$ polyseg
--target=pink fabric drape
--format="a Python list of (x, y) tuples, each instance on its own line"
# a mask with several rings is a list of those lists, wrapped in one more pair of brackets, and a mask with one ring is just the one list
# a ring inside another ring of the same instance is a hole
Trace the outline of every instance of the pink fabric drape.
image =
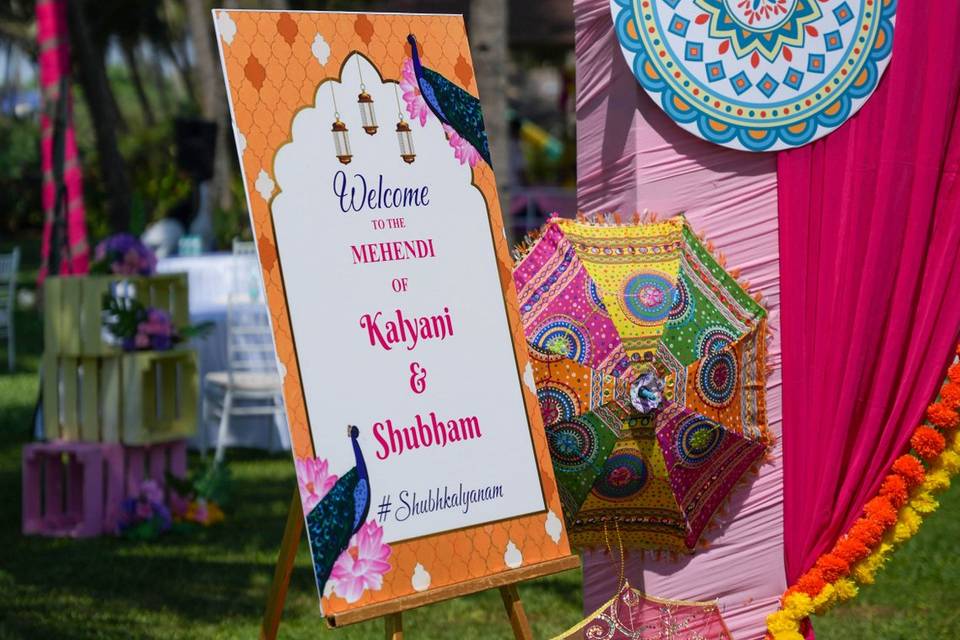
[[(85, 273), (88, 269), (88, 249), (83, 198), (83, 186), (72, 116), (72, 105), (69, 82), (62, 86), (62, 79), (69, 78), (70, 68), (69, 39), (64, 0), (38, 0), (36, 4), (37, 36), (39, 51), (39, 72), (43, 106), (40, 122), (43, 179), (42, 186), (42, 203), (44, 211), (44, 224), (42, 242), (42, 265), (39, 277), (41, 284), (46, 274), (53, 236), (54, 209), (56, 205), (57, 189), (54, 178), (54, 118), (57, 111), (57, 104), (62, 98), (67, 101), (66, 127), (64, 134), (64, 154), (63, 181), (66, 192), (65, 246), (59, 247), (61, 273)], [(62, 87), (66, 85), (67, 96), (61, 96)]]
[[(772, 433), (780, 434), (779, 317), (779, 286), (775, 155), (743, 153), (707, 143), (681, 130), (642, 91), (623, 58), (613, 29), (608, 0), (575, 0), (576, 31), (578, 148), (578, 207), (583, 211), (618, 211), (626, 213), (648, 209), (666, 215), (681, 212), (726, 255), (728, 268), (740, 268), (751, 289), (761, 292), (771, 315), (770, 372), (767, 382), (768, 419)], [(720, 518), (721, 530), (709, 536), (711, 547), (675, 561), (634, 553), (628, 555), (627, 575), (634, 586), (656, 597), (695, 600), (719, 598), (723, 617), (736, 640), (754, 640), (763, 636), (766, 615), (776, 610), (785, 585), (782, 545), (782, 471), (778, 445), (771, 463), (761, 466), (759, 477), (733, 495), (728, 515)], [(584, 554), (584, 611), (592, 612), (617, 592), (618, 570), (604, 553)]]
[(783, 324), (785, 542), (787, 579), (792, 583), (851, 526), (866, 501), (874, 495), (896, 456), (905, 452), (911, 435), (942, 379), (960, 329), (960, 204), (956, 174), (960, 157), (960, 39), (960, 3), (899, 0), (892, 61), (874, 96), (853, 119), (822, 141), (778, 156)]

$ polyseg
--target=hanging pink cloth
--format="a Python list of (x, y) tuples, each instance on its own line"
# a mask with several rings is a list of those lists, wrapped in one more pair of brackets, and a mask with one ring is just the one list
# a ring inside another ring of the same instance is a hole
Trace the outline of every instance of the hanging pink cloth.
[(956, 173), (960, 157), (960, 46), (960, 3), (899, 0), (892, 62), (873, 97), (852, 120), (823, 140), (778, 156), (782, 305), (784, 494), (787, 582), (794, 583), (852, 525), (867, 500), (875, 496), (894, 459), (908, 448), (908, 441), (943, 378), (960, 330), (960, 204)]
[[(53, 238), (54, 214), (57, 201), (57, 187), (54, 176), (54, 133), (58, 102), (66, 100), (66, 112), (64, 133), (63, 174), (65, 197), (66, 218), (60, 248), (60, 273), (82, 274), (87, 272), (89, 264), (82, 179), (73, 124), (69, 77), (70, 65), (69, 34), (64, 0), (36, 0), (37, 36), (39, 55), (39, 71), (43, 108), (40, 120), (43, 180), (42, 185), (42, 203), (44, 211), (44, 223), (41, 254), (42, 264), (39, 276), (40, 284), (46, 276)], [(65, 87), (67, 95), (60, 95)]]
[[(680, 212), (727, 257), (727, 267), (741, 270), (741, 278), (751, 283), (751, 291), (762, 293), (775, 337), (770, 341), (766, 398), (769, 429), (780, 437), (779, 304), (776, 155), (740, 152), (708, 143), (680, 129), (643, 91), (625, 61), (614, 32), (609, 0), (575, 0), (577, 87), (578, 208), (583, 212), (618, 211), (627, 215), (646, 209), (668, 215)], [(657, 596), (682, 600), (720, 600), (724, 621), (736, 640), (763, 638), (766, 616), (774, 611), (786, 586), (783, 570), (782, 472), (779, 443), (771, 451), (771, 461), (761, 466), (758, 478), (735, 492), (720, 530), (708, 535), (711, 547), (678, 559), (654, 558), (652, 554), (629, 553), (625, 570), (632, 584)], [(584, 611), (593, 612), (618, 589), (617, 575), (602, 551), (584, 554)]]

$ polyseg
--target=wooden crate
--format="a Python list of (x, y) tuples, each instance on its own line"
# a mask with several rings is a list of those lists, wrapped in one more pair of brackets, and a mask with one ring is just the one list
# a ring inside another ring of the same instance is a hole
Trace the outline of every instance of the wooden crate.
[(191, 437), (196, 433), (199, 380), (196, 354), (193, 350), (180, 349), (168, 351), (147, 351), (100, 357), (44, 356), (43, 391), (44, 424), (46, 437), (51, 440), (121, 443), (129, 445), (142, 445)]
[(85, 357), (117, 355), (123, 350), (104, 340), (102, 322), (103, 298), (116, 286), (131, 286), (136, 299), (143, 304), (169, 311), (175, 327), (181, 327), (189, 323), (187, 274), (159, 274), (161, 275), (124, 277), (112, 275), (48, 277), (44, 286), (44, 345), (46, 353), (80, 358)]
[[(143, 480), (151, 478), (164, 488), (167, 472), (183, 479), (186, 475), (186, 440), (143, 446), (126, 446), (115, 444), (78, 442), (31, 443), (23, 447), (22, 458), (22, 530), (25, 535), (42, 535), (60, 537), (91, 537), (116, 532), (122, 500), (138, 493)], [(173, 508), (184, 507), (183, 499), (167, 490), (166, 503)]]

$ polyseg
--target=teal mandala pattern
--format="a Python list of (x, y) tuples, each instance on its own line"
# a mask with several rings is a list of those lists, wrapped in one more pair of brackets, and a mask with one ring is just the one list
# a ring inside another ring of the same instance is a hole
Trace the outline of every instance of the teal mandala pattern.
[(674, 303), (674, 288), (672, 282), (661, 274), (649, 272), (631, 275), (624, 280), (619, 298), (620, 305), (628, 319), (639, 325), (657, 325), (664, 321), (670, 313)]
[(577, 420), (571, 420), (550, 426), (546, 430), (551, 457), (555, 466), (559, 467), (565, 472), (574, 472), (582, 470), (596, 462), (598, 451), (598, 442), (592, 426), (588, 422)]
[(588, 362), (591, 352), (591, 347), (588, 335), (580, 324), (572, 320), (556, 320), (546, 324), (537, 331), (532, 340), (533, 345), (547, 353), (571, 359), (579, 363)]
[(562, 386), (558, 383), (553, 382), (538, 388), (537, 394), (542, 416), (546, 426), (561, 422), (573, 420), (581, 411), (577, 397), (576, 392), (571, 389)]
[(676, 434), (675, 448), (679, 463), (686, 467), (693, 468), (701, 466), (717, 451), (724, 437), (724, 429), (718, 424), (698, 414), (691, 414), (679, 427)]
[(713, 143), (749, 151), (776, 150), (800, 146), (830, 133), (860, 109), (878, 85), (892, 52), (897, 0), (610, 0), (615, 29), (623, 52), (641, 86), (673, 120), (685, 129)]
[(640, 451), (632, 449), (620, 449), (606, 460), (601, 474), (597, 479), (592, 490), (603, 499), (615, 501), (629, 500), (641, 492), (647, 484), (649, 473), (645, 462)]

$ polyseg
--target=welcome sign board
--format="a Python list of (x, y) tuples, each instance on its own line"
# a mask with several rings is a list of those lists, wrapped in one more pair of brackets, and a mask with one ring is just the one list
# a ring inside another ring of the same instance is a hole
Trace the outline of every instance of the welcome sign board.
[(463, 21), (461, 16), (274, 12), (215, 10), (214, 15), (248, 201), (280, 363), (298, 481), (323, 612), (328, 616), (569, 556), (559, 500), (518, 315), (508, 251)]

